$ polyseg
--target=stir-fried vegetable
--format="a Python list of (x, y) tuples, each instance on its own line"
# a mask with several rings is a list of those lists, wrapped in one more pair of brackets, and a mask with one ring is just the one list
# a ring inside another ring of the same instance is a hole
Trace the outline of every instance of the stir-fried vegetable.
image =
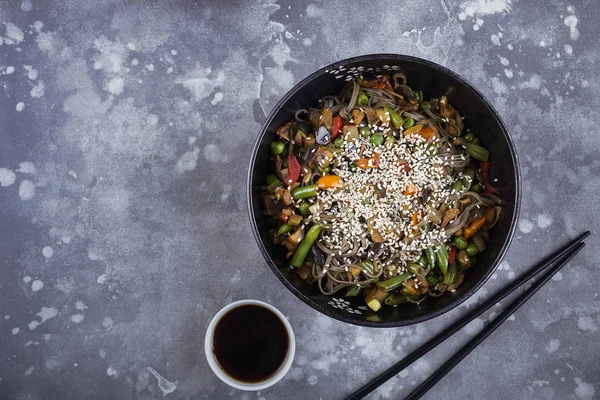
[(486, 251), (490, 231), (498, 221), (502, 210), (496, 189), (490, 182), (490, 153), (472, 131), (468, 131), (460, 114), (451, 104), (451, 98), (444, 96), (425, 100), (422, 93), (409, 87), (403, 74), (397, 72), (391, 76), (384, 75), (371, 80), (362, 78), (349, 82), (340, 95), (323, 97), (320, 106), (298, 111), (294, 120), (279, 127), (270, 148), (273, 165), (262, 194), (272, 241), (286, 248), (286, 256), (300, 278), (314, 283), (322, 293), (329, 295), (341, 290), (348, 299), (362, 298), (372, 311), (377, 312), (383, 305), (394, 307), (419, 303), (430, 296), (436, 297), (461, 286), (469, 269), (477, 264), (476, 255)]

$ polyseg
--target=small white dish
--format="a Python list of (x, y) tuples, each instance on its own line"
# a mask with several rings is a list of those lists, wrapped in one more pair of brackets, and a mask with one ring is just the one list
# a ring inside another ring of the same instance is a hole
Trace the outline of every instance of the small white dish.
[[(283, 378), (290, 368), (294, 360), (296, 346), (294, 333), (292, 328), (286, 317), (276, 308), (269, 304), (262, 301), (249, 299), (232, 302), (217, 312), (211, 320), (208, 326), (205, 338), (205, 355), (210, 367), (220, 380), (228, 385), (237, 389), (248, 391), (256, 391), (265, 389), (273, 385)], [(263, 307), (273, 312), (282, 322), (287, 332), (289, 340), (289, 344), (287, 354), (285, 359), (277, 371), (271, 376), (265, 380), (255, 383), (251, 383), (239, 381), (226, 374), (221, 368), (217, 360), (213, 350), (213, 336), (218, 323), (224, 315), (233, 309), (246, 305), (255, 305)]]

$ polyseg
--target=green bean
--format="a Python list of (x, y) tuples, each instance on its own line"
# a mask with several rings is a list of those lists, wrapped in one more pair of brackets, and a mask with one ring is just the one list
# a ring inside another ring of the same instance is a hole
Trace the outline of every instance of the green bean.
[(489, 240), (489, 232), (485, 229), (480, 229), (478, 232), (487, 243)]
[(425, 277), (427, 281), (429, 286), (431, 287), (435, 287), (439, 282), (438, 278), (434, 277), (436, 276), (430, 275), (429, 274)]
[(470, 167), (467, 167), (465, 171), (465, 175), (469, 177), (471, 180), (472, 182), (475, 178), (475, 171), (473, 167), (469, 166)]
[(313, 185), (310, 185), (298, 187), (292, 191), (292, 198), (296, 200), (301, 199), (317, 196), (317, 185), (315, 184), (311, 184)]
[(468, 154), (473, 158), (480, 161), (488, 161), (489, 157), (489, 151), (484, 148), (484, 147), (471, 143), (466, 143), (465, 146), (466, 149)]
[(449, 255), (447, 251), (445, 243), (441, 243), (436, 246), (435, 250), (435, 254), (437, 265), (440, 269), (443, 275), (446, 276), (448, 267)]
[(466, 252), (469, 256), (473, 256), (477, 254), (478, 252), (478, 248), (475, 243), (471, 243), (473, 242), (469, 243), (465, 250)]
[(347, 288), (345, 295), (347, 297), (354, 297), (359, 295), (361, 291), (362, 288), (360, 286), (356, 285), (355, 285)]
[(470, 190), (474, 192), (479, 193), (482, 191), (482, 185), (478, 183), (472, 185)]
[(274, 174), (268, 174), (266, 178), (267, 185), (273, 185), (281, 183), (277, 176)]
[(391, 135), (387, 137), (385, 141), (386, 144), (391, 143), (389, 144), (394, 144), (396, 141), (395, 137)]
[(330, 172), (331, 168), (331, 166), (329, 165), (323, 168), (317, 167), (317, 171), (320, 172), (321, 172), (322, 175), (325, 175)]
[(281, 141), (272, 141), (270, 145), (271, 151), (274, 155), (278, 155), (282, 153), (285, 149), (285, 143), (284, 143)]
[(364, 92), (360, 91), (357, 98), (357, 104), (360, 106), (368, 106), (368, 104), (369, 100), (367, 95)]
[(431, 103), (427, 101), (422, 101), (420, 107), (421, 105), (421, 108), (425, 109), (429, 109), (430, 111), (431, 107)]
[(309, 215), (310, 215), (310, 205), (307, 201), (303, 201), (299, 204), (298, 209), (301, 215), (305, 217)]
[(406, 272), (392, 277), (384, 281), (378, 283), (378, 285), (385, 289), (385, 290), (390, 291), (395, 289), (402, 285), (403, 282), (410, 278), (413, 274), (408, 272)]
[(433, 143), (431, 143), (426, 146), (426, 150), (425, 151), (426, 155), (431, 156), (429, 157), (436, 155), (438, 150), (435, 144)]
[(413, 93), (412, 98), (418, 102), (420, 102), (422, 99), (422, 92), (420, 91), (413, 91)]
[(458, 192), (462, 191), (463, 187), (464, 187), (464, 183), (463, 183), (462, 179), (458, 179), (452, 186), (452, 190), (456, 191), (454, 192)]
[(361, 136), (367, 138), (365, 137), (370, 137), (372, 134), (371, 130), (367, 127), (365, 126), (359, 128), (359, 132)]
[(466, 239), (462, 236), (455, 236), (453, 240), (453, 241), (455, 245), (458, 250), (465, 250), (468, 245), (468, 243)]
[(418, 264), (424, 267), (427, 266), (427, 259), (422, 253), (421, 255), (417, 261)]
[(409, 117), (407, 118), (405, 118), (404, 121), (403, 128), (406, 129), (413, 127), (415, 124), (415, 120)]
[(464, 138), (467, 142), (471, 143), (475, 138), (475, 135), (471, 132), (469, 132), (465, 134)]
[(385, 304), (392, 307), (400, 305), (408, 302), (407, 296), (403, 294), (399, 293), (391, 293), (384, 301)]
[(450, 284), (452, 283), (456, 280), (457, 272), (457, 268), (455, 264), (452, 264), (449, 268), (447, 273), (444, 278), (443, 282), (446, 284)]
[(384, 108), (388, 113), (390, 117), (390, 119), (395, 128), (398, 129), (403, 125), (404, 121), (400, 115), (389, 106), (385, 105)]
[(322, 226), (314, 223), (308, 231), (298, 246), (298, 247), (292, 258), (290, 264), (295, 267), (299, 267), (303, 264), (306, 257), (312, 246), (317, 239), (322, 229)]
[(430, 227), (430, 224), (428, 220), (427, 222), (426, 222), (422, 225), (421, 230), (424, 232), (428, 232)]
[(407, 265), (407, 267), (408, 271), (418, 276), (423, 276), (425, 272), (425, 271), (421, 265), (417, 263), (412, 262)]
[(370, 260), (365, 260), (358, 263), (357, 264), (361, 269), (370, 275), (374, 275), (376, 272), (375, 273), (374, 263)]
[(424, 250), (425, 254), (426, 259), (427, 258), (429, 266), (432, 268), (435, 267), (436, 261), (434, 246)]
[(375, 135), (371, 136), (370, 141), (373, 145), (378, 146), (382, 145), (384, 143), (384, 139), (383, 135), (379, 134), (373, 134)]
[(293, 227), (289, 224), (285, 223), (287, 224), (283, 224), (279, 229), (277, 233), (278, 236), (283, 234), (291, 232), (293, 229)]
[(341, 137), (337, 137), (334, 142), (334, 146), (339, 148), (343, 146), (344, 142), (344, 139)]
[(350, 165), (350, 170), (353, 172), (357, 171), (358, 167), (356, 162), (352, 162)]

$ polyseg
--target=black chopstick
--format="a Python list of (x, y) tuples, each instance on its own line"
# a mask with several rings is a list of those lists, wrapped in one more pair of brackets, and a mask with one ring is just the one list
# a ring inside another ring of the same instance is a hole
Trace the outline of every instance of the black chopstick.
[(493, 320), (479, 333), (449, 359), (407, 396), (404, 400), (418, 400), (432, 387), (440, 380), (455, 366), (463, 359), (494, 331), (499, 326), (546, 283), (557, 272), (577, 254), (585, 245), (585, 243), (580, 243), (558, 263), (549, 270), (545, 274), (520, 296), (515, 300)]
[(558, 260), (576, 247), (586, 238), (591, 234), (588, 230), (549, 256), (548, 256), (535, 266), (480, 305), (468, 313), (409, 354), (401, 360), (390, 367), (371, 381), (347, 397), (346, 400), (354, 400), (361, 399), (413, 363), (418, 359), (437, 346), (449, 337), (461, 329), (477, 317), (486, 311), (528, 281), (534, 276), (544, 269)]

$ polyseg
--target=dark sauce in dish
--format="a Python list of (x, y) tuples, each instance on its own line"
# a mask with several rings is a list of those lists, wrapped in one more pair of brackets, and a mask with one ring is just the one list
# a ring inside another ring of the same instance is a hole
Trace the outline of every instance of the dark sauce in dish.
[(266, 380), (276, 373), (286, 358), (289, 345), (289, 338), (285, 326), (278, 316), (270, 310), (258, 305), (245, 305), (235, 308), (226, 313), (217, 323), (213, 337), (213, 352), (222, 370), (235, 380), (248, 383), (255, 383)]

